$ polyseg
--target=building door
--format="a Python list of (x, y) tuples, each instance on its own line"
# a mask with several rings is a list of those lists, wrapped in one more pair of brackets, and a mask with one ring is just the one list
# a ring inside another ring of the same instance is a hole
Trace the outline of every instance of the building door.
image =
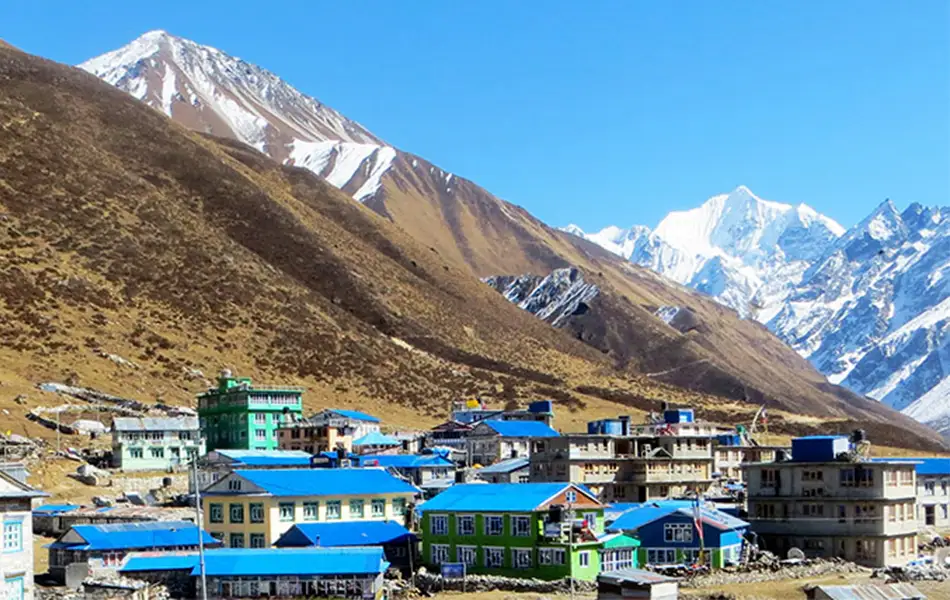
[(935, 506), (932, 505), (924, 507), (925, 515), (925, 525), (931, 526), (935, 525)]
[(638, 502), (647, 502), (647, 490), (645, 486), (640, 486), (638, 489)]

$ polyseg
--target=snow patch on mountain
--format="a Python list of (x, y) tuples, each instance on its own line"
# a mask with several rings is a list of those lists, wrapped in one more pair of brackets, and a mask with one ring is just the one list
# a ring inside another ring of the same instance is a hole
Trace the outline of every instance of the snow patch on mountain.
[(572, 316), (583, 313), (586, 308), (586, 304), (593, 300), (599, 293), (597, 286), (586, 282), (578, 269), (574, 268), (556, 269), (544, 277), (529, 275), (514, 276), (506, 275), (488, 277), (483, 280), (502, 294), (506, 299), (556, 327), (560, 327)]

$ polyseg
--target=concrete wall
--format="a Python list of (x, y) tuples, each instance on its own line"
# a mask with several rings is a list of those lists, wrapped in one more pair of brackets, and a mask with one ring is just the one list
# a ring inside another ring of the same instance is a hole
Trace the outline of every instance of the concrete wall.
[(923, 475), (918, 477), (917, 500), (918, 519), (920, 527), (933, 527), (939, 532), (950, 531), (950, 475)]

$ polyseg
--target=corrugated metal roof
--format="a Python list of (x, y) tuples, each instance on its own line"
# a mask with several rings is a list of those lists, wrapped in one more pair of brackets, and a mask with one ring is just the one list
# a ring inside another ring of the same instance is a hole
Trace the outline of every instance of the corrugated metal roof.
[(914, 463), (916, 471), (918, 475), (943, 475), (950, 474), (950, 458), (942, 458), (902, 457), (894, 457), (890, 458), (873, 458), (872, 462), (883, 462)]
[(310, 466), (311, 454), (298, 450), (216, 450), (218, 454), (231, 460), (240, 465), (253, 466)]
[(499, 483), (495, 484), (485, 483), (455, 484), (419, 506), (419, 512), (434, 511), (502, 511), (525, 512), (533, 511), (545, 502), (570, 487), (579, 488), (568, 483)]
[(435, 467), (451, 467), (455, 464), (443, 456), (432, 454), (424, 454), (422, 455), (364, 455), (360, 456), (360, 464), (364, 466), (373, 466), (375, 460), (376, 465), (383, 467), (404, 468)]
[[(308, 548), (256, 549), (222, 549), (205, 553), (205, 568), (207, 576), (320, 575), (354, 575), (377, 574), (386, 570), (390, 565), (384, 558), (383, 549), (378, 547), (329, 548), (314, 547)], [(192, 575), (200, 575), (197, 565), (192, 571)]]
[(42, 516), (69, 512), (80, 508), (80, 505), (66, 504), (44, 504), (33, 509), (33, 514)]
[(491, 420), (484, 420), (479, 424), (485, 424), (503, 437), (558, 437), (559, 433), (544, 423), (539, 421), (513, 421)]
[(125, 564), (119, 571), (123, 572), (152, 571), (183, 570), (192, 571), (199, 563), (199, 557), (197, 553), (141, 553), (130, 555)]
[(118, 417), (113, 420), (113, 431), (176, 431), (197, 430), (199, 426), (198, 418), (194, 417)]
[(347, 522), (303, 523), (294, 525), (273, 544), (278, 547), (306, 547), (310, 546), (331, 547), (354, 546), (373, 546), (392, 543), (413, 541), (417, 538), (401, 524), (395, 521), (353, 521)]
[(891, 584), (875, 585), (870, 584), (862, 585), (821, 585), (816, 587), (833, 600), (896, 600), (923, 599), (927, 597), (911, 584), (907, 583), (895, 583)]
[[(194, 523), (183, 521), (154, 521), (151, 522), (115, 523), (96, 525), (75, 525), (63, 537), (47, 547), (77, 550), (101, 550), (190, 546), (197, 546), (199, 529)], [(63, 538), (70, 535), (70, 531), (77, 534), (85, 541), (76, 543), (62, 542)], [(205, 545), (220, 545), (220, 542), (211, 537), (207, 532), (202, 532)]]
[(527, 467), (530, 463), (529, 459), (525, 457), (518, 457), (504, 460), (489, 466), (479, 469), (477, 472), (487, 474), (508, 473)]
[(351, 468), (347, 469), (291, 469), (269, 470), (236, 470), (235, 473), (276, 496), (299, 496), (344, 495), (352, 494), (363, 495), (393, 493), (418, 493), (418, 489), (402, 480), (395, 477), (382, 468)]
[(376, 417), (359, 411), (343, 409), (329, 409), (330, 412), (352, 419), (375, 423), (379, 423), (381, 421)]
[(602, 573), (598, 576), (598, 580), (620, 583), (625, 582), (632, 582), (647, 585), (680, 581), (676, 578), (670, 577), (649, 571), (636, 569), (625, 569)]
[[(632, 531), (663, 518), (676, 514), (682, 516), (693, 518), (694, 510), (691, 506), (682, 506), (671, 501), (667, 503), (649, 503), (622, 514), (607, 527), (609, 531)], [(716, 509), (703, 507), (701, 511), (703, 523), (722, 530), (738, 529), (748, 527), (748, 523)]]
[(353, 441), (351, 445), (358, 446), (368, 445), (383, 446), (397, 446), (401, 445), (401, 442), (387, 435), (375, 431), (367, 434)]

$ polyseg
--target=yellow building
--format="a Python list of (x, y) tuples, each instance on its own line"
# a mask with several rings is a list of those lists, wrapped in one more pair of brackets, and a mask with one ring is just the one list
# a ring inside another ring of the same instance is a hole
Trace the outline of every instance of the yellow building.
[(370, 520), (378, 521), (391, 520), (402, 523), (420, 491), (410, 484), (379, 468), (340, 469), (312, 468), (306, 469), (254, 470), (236, 470), (202, 492), (203, 523), (206, 531), (229, 547), (265, 548), (270, 546), (295, 523)]

